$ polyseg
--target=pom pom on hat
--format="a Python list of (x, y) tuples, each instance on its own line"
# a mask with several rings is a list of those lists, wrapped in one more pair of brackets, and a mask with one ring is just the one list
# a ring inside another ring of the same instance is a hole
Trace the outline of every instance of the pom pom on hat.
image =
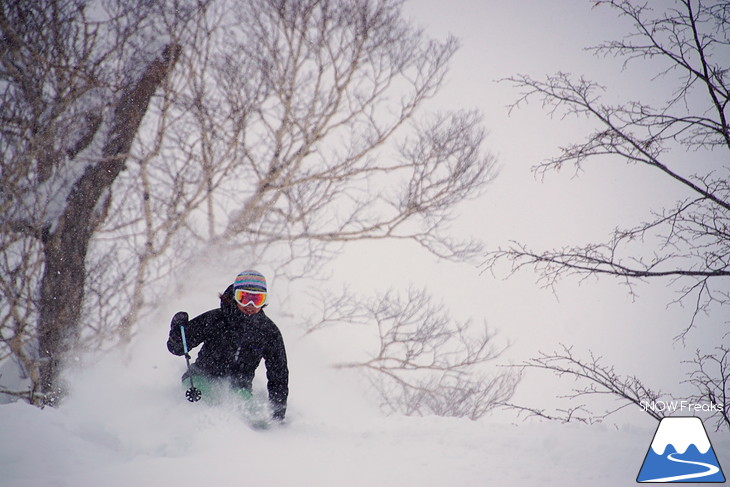
[(253, 292), (260, 292), (267, 293), (267, 286), (265, 277), (257, 271), (253, 270), (246, 270), (237, 275), (233, 284), (234, 290), (241, 289)]

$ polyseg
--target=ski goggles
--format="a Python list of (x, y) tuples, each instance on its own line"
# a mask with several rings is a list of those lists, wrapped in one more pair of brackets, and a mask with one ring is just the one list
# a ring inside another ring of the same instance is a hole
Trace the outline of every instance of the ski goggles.
[(234, 298), (236, 302), (243, 306), (252, 305), (259, 308), (265, 304), (267, 296), (267, 293), (263, 292), (253, 292), (239, 289), (234, 291)]

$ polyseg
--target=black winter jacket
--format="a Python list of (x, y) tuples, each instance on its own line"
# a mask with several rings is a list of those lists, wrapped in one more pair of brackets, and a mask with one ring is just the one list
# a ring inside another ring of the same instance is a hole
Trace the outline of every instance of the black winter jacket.
[[(247, 315), (239, 311), (233, 298), (233, 287), (229, 286), (221, 297), (220, 309), (213, 309), (194, 318), (185, 325), (186, 342), (188, 351), (203, 343), (194, 366), (213, 377), (230, 379), (234, 386), (251, 390), (255, 371), (263, 358), (266, 366), (269, 398), (276, 416), (283, 417), (285, 412), (288, 394), (288, 370), (286, 353), (281, 333), (273, 321), (266, 316), (263, 309), (254, 315)], [(167, 347), (170, 352), (176, 355), (184, 355), (182, 338), (179, 328), (173, 327), (170, 331)]]

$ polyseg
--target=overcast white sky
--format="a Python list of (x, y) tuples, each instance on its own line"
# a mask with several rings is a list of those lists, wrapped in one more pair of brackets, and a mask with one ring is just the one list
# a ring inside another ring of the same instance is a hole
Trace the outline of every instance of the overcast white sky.
[[(609, 100), (652, 99), (666, 88), (657, 82), (646, 84), (656, 69), (648, 63), (621, 71), (621, 60), (596, 58), (584, 48), (621, 35), (630, 27), (607, 8), (592, 8), (593, 2), (585, 0), (518, 1), (414, 0), (406, 4), (407, 15), (438, 39), (452, 32), (463, 44), (453, 61), (446, 87), (435, 101), (434, 107), (478, 108), (484, 115), (484, 124), (490, 134), (484, 148), (498, 156), (500, 174), (483, 197), (463, 208), (453, 234), (476, 235), (493, 248), (515, 239), (540, 249), (607, 240), (612, 228), (638, 223), (663, 202), (673, 202), (677, 194), (671, 184), (658, 184), (649, 170), (615, 161), (589, 164), (587, 171), (576, 179), (570, 169), (537, 182), (530, 169), (536, 163), (557, 154), (559, 145), (578, 140), (587, 130), (583, 121), (551, 119), (537, 101), (509, 115), (507, 107), (519, 94), (510, 84), (494, 81), (519, 73), (540, 77), (560, 71), (583, 75), (606, 86)], [(505, 281), (466, 265), (432, 264), (434, 259), (413, 246), (397, 243), (355, 245), (333, 266), (334, 280), (348, 283), (368, 293), (389, 281), (395, 288), (422, 284), (442, 298), (458, 319), (485, 320), (505, 338), (514, 342), (506, 360), (518, 362), (535, 355), (538, 350), (552, 351), (561, 343), (577, 345), (577, 350), (592, 350), (617, 366), (617, 372), (643, 376), (649, 385), (668, 390), (684, 378), (685, 371), (679, 363), (699, 343), (718, 338), (714, 330), (694, 333), (685, 349), (672, 339), (688, 322), (691, 310), (666, 306), (675, 296), (660, 280), (637, 288), (641, 297), (634, 302), (616, 280), (563, 281), (556, 296), (534, 284), (538, 276), (527, 270)], [(542, 376), (524, 381), (520, 397), (529, 397), (538, 383), (549, 391), (557, 387), (569, 388), (572, 384), (546, 383)], [(709, 321), (719, 326), (720, 319), (712, 316)]]

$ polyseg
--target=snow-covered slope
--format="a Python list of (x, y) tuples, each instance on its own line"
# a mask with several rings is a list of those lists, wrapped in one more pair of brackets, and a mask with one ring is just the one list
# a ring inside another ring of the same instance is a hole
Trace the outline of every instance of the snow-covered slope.
[[(166, 330), (161, 328), (136, 344), (131, 355), (106, 357), (101, 363), (72, 373), (73, 395), (62, 408), (41, 410), (19, 403), (0, 406), (0, 487), (88, 487), (243, 486), (453, 486), (606, 486), (633, 485), (657, 424), (621, 427), (562, 425), (551, 423), (513, 423), (509, 416), (496, 415), (481, 421), (442, 418), (383, 417), (356, 373), (328, 368), (326, 350), (313, 337), (299, 338), (291, 331), (287, 334), (291, 373), (291, 394), (287, 426), (262, 432), (251, 430), (232, 407), (186, 403), (178, 379), (184, 368), (184, 361), (167, 353), (164, 344)], [(712, 440), (722, 464), (730, 465), (730, 439), (727, 434)]]

